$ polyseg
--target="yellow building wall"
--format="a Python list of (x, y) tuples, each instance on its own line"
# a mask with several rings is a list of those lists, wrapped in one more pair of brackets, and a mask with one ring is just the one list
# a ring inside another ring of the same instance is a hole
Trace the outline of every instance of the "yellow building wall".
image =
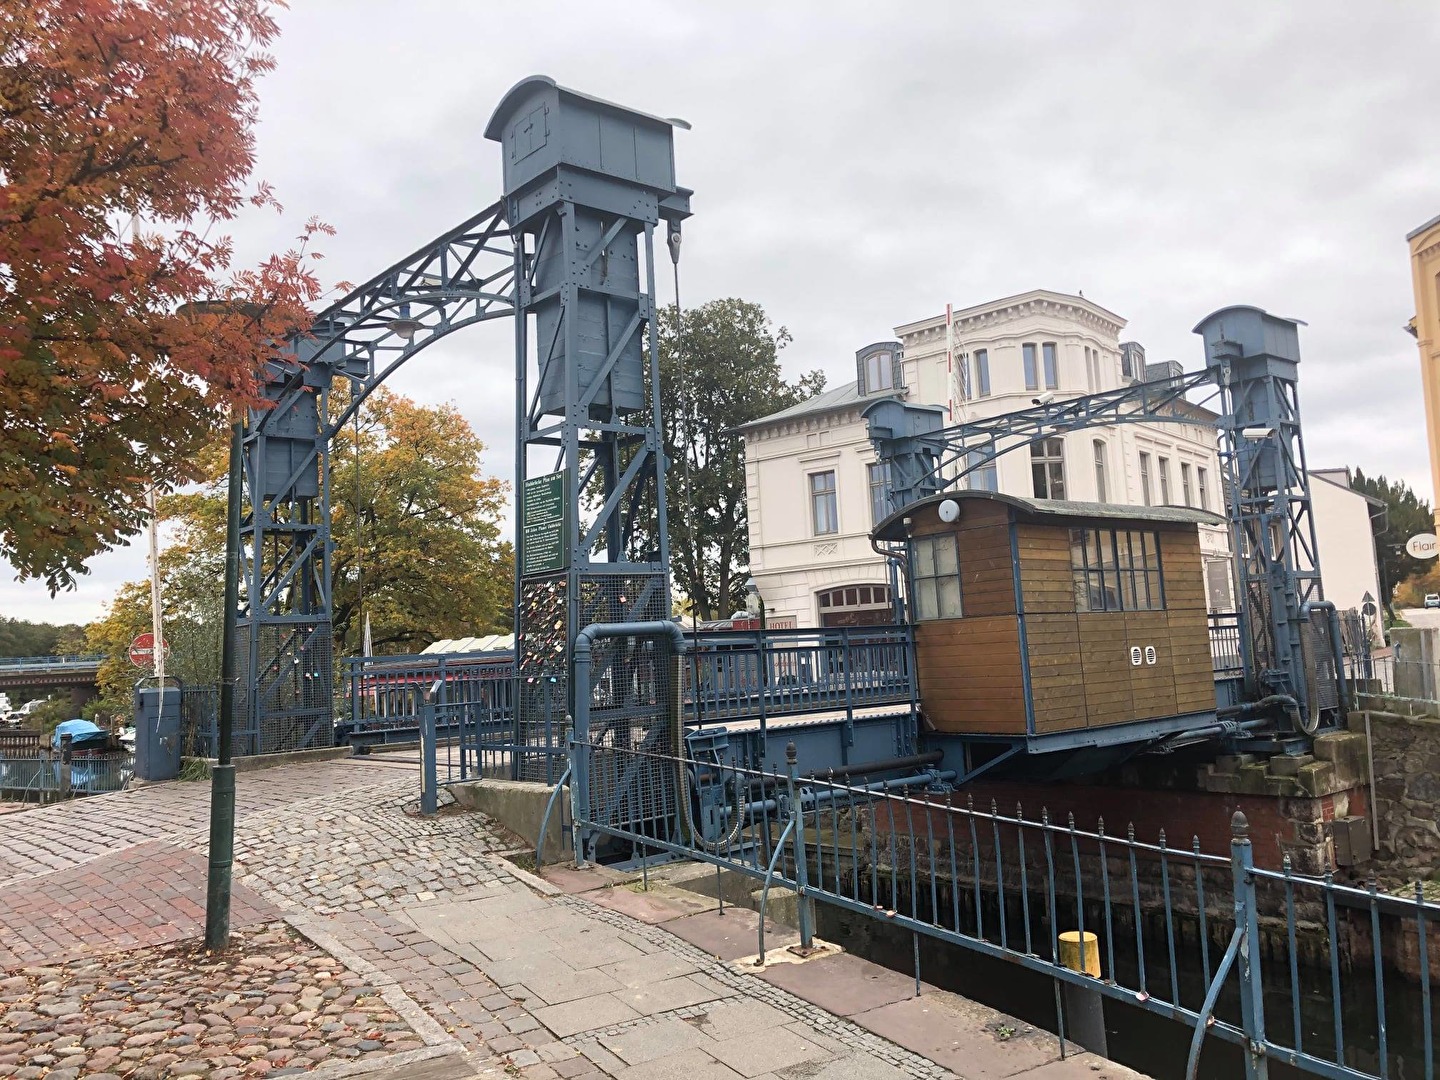
[(1416, 313), (1414, 327), (1420, 354), (1423, 399), (1425, 407), (1432, 481), (1437, 528), (1440, 532), (1440, 216), (1408, 235), (1410, 248)]

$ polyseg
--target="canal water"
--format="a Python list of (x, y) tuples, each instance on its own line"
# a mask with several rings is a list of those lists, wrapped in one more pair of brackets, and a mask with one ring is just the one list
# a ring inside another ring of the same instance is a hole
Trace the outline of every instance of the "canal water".
[[(925, 982), (994, 1008), (1052, 1033), (1057, 1030), (1052, 979), (934, 938), (921, 939), (921, 977)], [(1109, 1057), (1159, 1080), (1183, 1080), (1192, 1028), (1121, 1001), (1106, 999), (1105, 1010)], [(913, 936), (894, 924), (817, 903), (817, 933), (850, 952), (899, 972), (914, 973)], [(1394, 1080), (1425, 1080), (1421, 992), (1414, 982), (1398, 975), (1384, 979), (1388, 1074)], [(1370, 1075), (1381, 1075), (1374, 975), (1347, 971), (1342, 980), (1340, 1013), (1345, 1064)], [(1335, 1061), (1336, 1027), (1329, 968), (1299, 971), (1301, 1045), (1306, 1052)], [(1266, 960), (1266, 1030), (1276, 1041), (1291, 1045), (1295, 1010), (1287, 962)], [(1239, 1047), (1212, 1035), (1206, 1039), (1200, 1070), (1201, 1080), (1232, 1080), (1245, 1074)], [(1200, 960), (1187, 961), (1183, 953), (1177, 960), (1174, 983), (1182, 1003), (1196, 1010), (1207, 992)], [(1173, 980), (1168, 962), (1149, 963), (1150, 957), (1164, 956), (1163, 942), (1147, 952), (1147, 981), (1156, 997), (1169, 1000)], [(1222, 1019), (1238, 1023), (1238, 985), (1232, 969), (1216, 1012)], [(1273, 1080), (1295, 1080), (1315, 1075), (1272, 1060), (1270, 1074)], [(1122, 985), (1139, 986), (1134, 963), (1128, 972), (1118, 953), (1116, 978)], [(1431, 1004), (1433, 1030), (1440, 1036), (1440, 993), (1434, 993)], [(1212, 963), (1218, 963), (1223, 945), (1212, 950)]]

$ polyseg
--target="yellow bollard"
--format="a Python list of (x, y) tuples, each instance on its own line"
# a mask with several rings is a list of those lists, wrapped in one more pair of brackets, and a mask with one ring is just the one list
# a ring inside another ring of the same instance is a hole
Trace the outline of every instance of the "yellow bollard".
[[(1107, 1034), (1105, 1025), (1103, 999), (1100, 992), (1087, 986), (1066, 982), (1062, 988), (1069, 1037), (1084, 1048), (1103, 1057), (1108, 1056)], [(1067, 931), (1059, 934), (1059, 960), (1063, 967), (1099, 979), (1101, 975), (1097, 934), (1091, 932)]]
[(1093, 932), (1067, 931), (1059, 934), (1059, 958), (1062, 965), (1070, 970), (1082, 972), (1096, 978), (1101, 977), (1101, 971), (1098, 946), (1098, 936)]

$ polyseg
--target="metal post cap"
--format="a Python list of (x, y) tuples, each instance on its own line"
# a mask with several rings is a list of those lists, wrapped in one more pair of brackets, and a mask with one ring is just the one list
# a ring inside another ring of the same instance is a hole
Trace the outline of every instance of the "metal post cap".
[(1232, 836), (1238, 839), (1248, 838), (1249, 825), (1248, 820), (1243, 812), (1237, 810), (1233, 815), (1231, 824), (1232, 832)]
[(792, 741), (786, 744), (785, 752), (787, 763), (792, 765), (796, 763), (798, 755), (796, 744)]

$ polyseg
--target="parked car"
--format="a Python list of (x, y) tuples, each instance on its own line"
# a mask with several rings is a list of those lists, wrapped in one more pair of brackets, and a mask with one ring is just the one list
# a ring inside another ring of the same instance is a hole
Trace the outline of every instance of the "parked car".
[(1440, 594), (1425, 594), (1423, 605), (1425, 609), (1440, 608)]

